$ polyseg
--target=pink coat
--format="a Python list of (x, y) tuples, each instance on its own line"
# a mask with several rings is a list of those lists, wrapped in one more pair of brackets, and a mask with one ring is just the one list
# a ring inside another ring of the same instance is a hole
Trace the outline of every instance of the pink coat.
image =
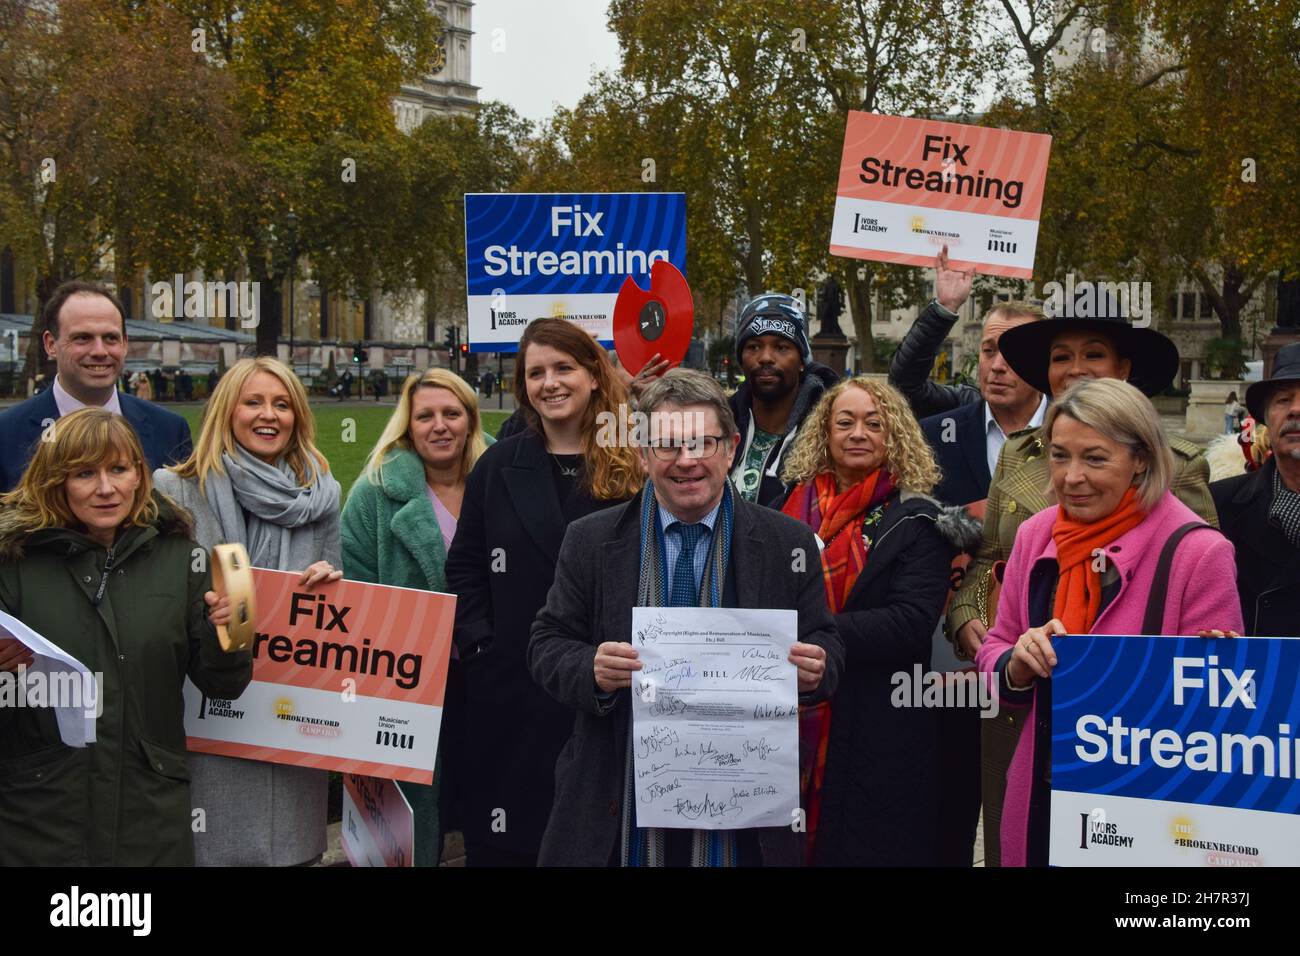
[[(1187, 535), (1179, 544), (1172, 563), (1161, 634), (1192, 635), (1207, 629), (1243, 631), (1242, 616), (1236, 585), (1235, 551), (1232, 544), (1217, 531), (1201, 529)], [(1169, 536), (1182, 525), (1203, 520), (1168, 492), (1144, 520), (1105, 549), (1120, 574), (1120, 590), (1099, 616), (1090, 633), (1121, 635), (1140, 634), (1160, 552)], [(1052, 505), (1026, 521), (1019, 529), (1006, 569), (994, 625), (975, 659), (981, 672), (999, 673), (1001, 660), (1029, 627), (1030, 571), (1037, 561), (1055, 561), (1058, 553), (1051, 532), (1060, 508)], [(1030, 698), (1028, 716), (1008, 772), (1001, 824), (1001, 858), (1004, 866), (1026, 865), (1030, 797), (1033, 785), (1036, 693)], [(1003, 707), (1025, 706), (1003, 700)]]

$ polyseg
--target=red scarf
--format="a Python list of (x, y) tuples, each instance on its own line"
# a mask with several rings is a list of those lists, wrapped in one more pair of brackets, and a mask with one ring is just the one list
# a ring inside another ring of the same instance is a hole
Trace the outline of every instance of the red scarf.
[(1059, 575), (1054, 608), (1054, 617), (1061, 621), (1069, 634), (1088, 634), (1100, 612), (1102, 586), (1100, 573), (1096, 568), (1095, 551), (1104, 548), (1142, 522), (1148, 516), (1136, 499), (1135, 489), (1130, 487), (1113, 513), (1094, 522), (1086, 523), (1070, 518), (1063, 507), (1059, 511), (1051, 532), (1057, 546)]
[[(840, 611), (865, 565), (868, 549), (859, 529), (866, 514), (886, 499), (895, 488), (894, 480), (887, 470), (879, 469), (841, 494), (834, 474), (824, 473), (796, 487), (782, 509), (783, 513), (804, 522), (816, 532), (825, 546), (820, 556), (828, 603), (833, 614)], [(831, 722), (831, 701), (799, 707), (801, 799), (806, 810), (806, 860), (810, 865), (814, 855)]]
[(895, 488), (895, 481), (886, 468), (880, 468), (843, 492), (839, 492), (835, 474), (823, 473), (796, 487), (782, 509), (784, 513), (806, 523), (818, 534), (825, 546), (821, 558), (828, 603), (831, 613), (839, 613), (866, 563), (868, 548), (859, 529), (864, 518), (873, 509), (885, 501)]

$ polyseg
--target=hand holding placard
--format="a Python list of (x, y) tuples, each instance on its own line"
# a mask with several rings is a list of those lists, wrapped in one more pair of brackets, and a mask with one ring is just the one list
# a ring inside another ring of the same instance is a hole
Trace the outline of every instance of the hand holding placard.
[(935, 294), (940, 305), (952, 312), (957, 312), (970, 296), (975, 271), (973, 269), (965, 271), (949, 267), (948, 246), (944, 245), (936, 261)]

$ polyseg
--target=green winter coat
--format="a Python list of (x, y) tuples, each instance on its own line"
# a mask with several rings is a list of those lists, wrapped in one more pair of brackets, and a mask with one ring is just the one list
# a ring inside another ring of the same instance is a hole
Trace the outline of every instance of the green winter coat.
[[(252, 677), (250, 653), (223, 653), (207, 617), (203, 596), (212, 581), (206, 560), (196, 565), (187, 522), (163, 498), (153, 527), (133, 527), (121, 532), (110, 553), (80, 532), (49, 528), (26, 537), (16, 529), (12, 511), (0, 510), (0, 606), (99, 674), (102, 714), (96, 722), (96, 743), (73, 749), (62, 744), (53, 709), (0, 706), (0, 865), (192, 865), (194, 859), (182, 687), (186, 675), (210, 697), (238, 698)], [(105, 591), (98, 607), (93, 602), (102, 583)]]
[(397, 448), (387, 458), (381, 472), (382, 484), (374, 484), (364, 473), (353, 485), (342, 513), (341, 536), (345, 578), (352, 580), (446, 593), (447, 587), (444, 571), (446, 551), (435, 513), (429, 500), (423, 463), (416, 452)]
[[(341, 537), (344, 575), (350, 580), (440, 592), (448, 591), (444, 571), (446, 549), (433, 507), (429, 500), (424, 469), (417, 452), (397, 448), (387, 458), (381, 472), (382, 482), (375, 485), (364, 473), (352, 487), (341, 516)], [(415, 814), (415, 866), (437, 866), (442, 844), (439, 809), (442, 744), (433, 785), (398, 782)]]

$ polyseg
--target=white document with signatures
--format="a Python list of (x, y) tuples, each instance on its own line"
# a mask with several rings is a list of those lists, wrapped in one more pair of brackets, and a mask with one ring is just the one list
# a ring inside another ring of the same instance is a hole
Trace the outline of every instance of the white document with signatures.
[(792, 825), (799, 802), (797, 671), (787, 658), (797, 635), (797, 611), (785, 609), (659, 608), (634, 607), (632, 643), (644, 668), (632, 675), (634, 787), (638, 827), (728, 829)]

